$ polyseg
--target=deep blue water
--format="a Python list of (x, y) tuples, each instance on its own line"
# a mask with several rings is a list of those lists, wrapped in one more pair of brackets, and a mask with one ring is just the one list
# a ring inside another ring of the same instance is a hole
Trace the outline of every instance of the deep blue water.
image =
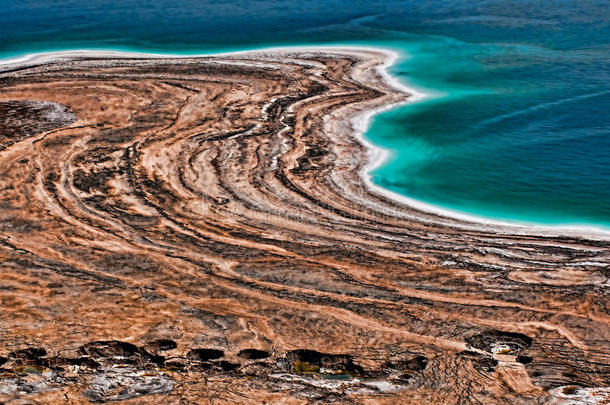
[(283, 45), (341, 44), (379, 46), (397, 50), (402, 57), (390, 71), (402, 81), (430, 95), (422, 101), (377, 116), (366, 136), (372, 141), (392, 151), (392, 159), (372, 174), (377, 184), (410, 197), (447, 208), (487, 217), (550, 224), (590, 224), (610, 227), (610, 1), (550, 0), (509, 1), (360, 1), (356, 0), (294, 1), (265, 0), (230, 1), (40, 0), (0, 0), (0, 57), (12, 57), (34, 52), (70, 49), (103, 49), (182, 53), (200, 53)]

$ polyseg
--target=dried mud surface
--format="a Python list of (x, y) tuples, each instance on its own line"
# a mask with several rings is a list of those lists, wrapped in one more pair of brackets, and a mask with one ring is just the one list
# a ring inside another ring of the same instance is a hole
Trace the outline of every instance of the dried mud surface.
[(571, 236), (536, 236), (468, 224), (411, 209), (366, 188), (360, 175), (368, 153), (353, 135), (352, 118), (365, 111), (405, 100), (409, 96), (386, 85), (377, 71), (386, 56), (369, 50), (257, 52), (213, 57), (171, 59), (76, 57), (0, 70), (0, 403), (233, 403), (528, 404), (610, 400), (609, 287), (610, 242)]

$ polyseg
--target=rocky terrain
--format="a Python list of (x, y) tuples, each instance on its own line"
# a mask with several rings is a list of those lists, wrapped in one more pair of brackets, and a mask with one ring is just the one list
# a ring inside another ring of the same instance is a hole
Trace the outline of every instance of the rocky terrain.
[(388, 56), (371, 50), (330, 49), (257, 52), (198, 58), (159, 58), (82, 55), (56, 56), (20, 65), (0, 65), (0, 403), (200, 403), (527, 404), (610, 403), (610, 321), (609, 308), (610, 242), (607, 236), (472, 223), (415, 210), (368, 188), (361, 175), (370, 155), (354, 135), (359, 118), (368, 111), (408, 100), (409, 95), (385, 82), (379, 70)]

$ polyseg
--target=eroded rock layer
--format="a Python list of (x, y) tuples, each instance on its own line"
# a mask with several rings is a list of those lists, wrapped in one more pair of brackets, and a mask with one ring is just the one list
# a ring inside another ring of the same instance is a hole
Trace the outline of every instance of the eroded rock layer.
[(365, 111), (405, 100), (409, 96), (385, 84), (377, 70), (386, 57), (373, 51), (327, 51), (257, 52), (207, 58), (160, 59), (75, 56), (0, 70), (0, 402), (78, 403), (112, 401), (131, 403), (309, 403), (313, 402), (491, 404), (540, 403), (606, 395), (610, 379), (608, 292), (610, 243), (600, 238), (541, 235), (518, 228), (485, 227), (417, 211), (365, 188), (361, 175), (368, 153), (354, 136), (353, 118)]

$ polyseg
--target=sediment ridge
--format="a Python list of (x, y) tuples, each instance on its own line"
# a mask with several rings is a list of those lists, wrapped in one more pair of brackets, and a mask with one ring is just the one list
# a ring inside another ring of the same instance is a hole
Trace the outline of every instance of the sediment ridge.
[(607, 399), (610, 395), (609, 303), (610, 241), (604, 237), (471, 222), (413, 208), (369, 186), (364, 176), (371, 153), (355, 135), (368, 112), (409, 101), (410, 94), (388, 82), (382, 73), (389, 54), (371, 49), (286, 49), (200, 57), (168, 57), (80, 54), (55, 55), (0, 67), (0, 403), (76, 403), (118, 401), (122, 403), (391, 403), (471, 404), (558, 403), (571, 400)]

